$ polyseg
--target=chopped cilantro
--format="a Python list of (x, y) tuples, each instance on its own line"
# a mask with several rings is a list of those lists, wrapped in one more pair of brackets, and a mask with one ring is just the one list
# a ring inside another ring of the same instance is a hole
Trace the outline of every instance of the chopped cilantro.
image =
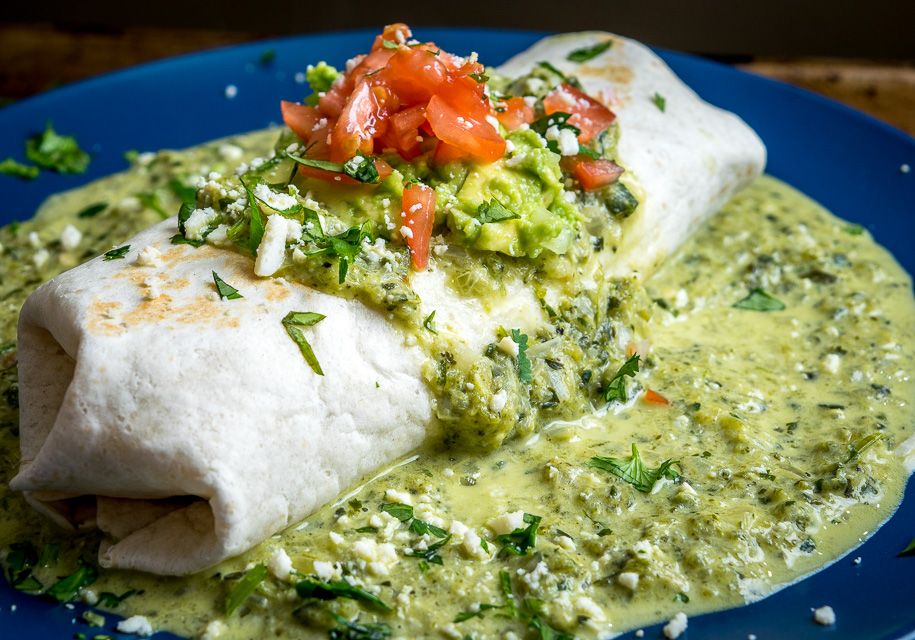
[(299, 327), (305, 327), (314, 326), (326, 317), (321, 314), (310, 312), (299, 312), (291, 311), (286, 315), (282, 321), (283, 325), (291, 339), (297, 344), (303, 356), (314, 372), (319, 375), (324, 375), (319, 363), (310, 345)]
[[(265, 224), (256, 198), (246, 182), (241, 179), (241, 183), (245, 190), (251, 211), (251, 215), (249, 233), (249, 240), (248, 247), (254, 255), (257, 255), (257, 250), (263, 237), (265, 230)], [(179, 229), (184, 233), (181, 218), (181, 212), (179, 212)], [(181, 211), (185, 210), (186, 204), (182, 204)]]
[(119, 596), (111, 592), (101, 592), (98, 596), (98, 606), (113, 608), (117, 608), (119, 604), (129, 597), (137, 593), (137, 590), (131, 589)]
[(265, 49), (260, 55), (258, 60), (259, 64), (264, 66), (268, 65), (274, 61), (277, 55), (276, 50), (272, 49)]
[(469, 77), (475, 80), (479, 84), (483, 84), (489, 80), (489, 77), (482, 72), (470, 73)]
[(401, 522), (405, 522), (413, 518), (414, 510), (412, 506), (399, 503), (387, 503), (381, 506), (381, 510), (400, 520)]
[(346, 598), (366, 602), (383, 611), (390, 611), (394, 610), (377, 596), (359, 587), (353, 585), (343, 580), (333, 580), (326, 582), (307, 576), (296, 584), (295, 589), (300, 599), (313, 598), (324, 600), (330, 600), (338, 598)]
[(434, 309), (429, 316), (423, 320), (423, 327), (427, 330), (435, 335), (438, 335), (434, 319), (436, 311), (435, 313)]
[(267, 573), (266, 565), (262, 564), (258, 564), (240, 579), (233, 589), (226, 597), (224, 605), (225, 615), (230, 616), (250, 596), (266, 577)]
[(444, 530), (440, 528), (420, 520), (414, 518), (409, 526), (410, 530), (419, 535), (423, 535), (429, 533), (439, 538), (444, 538), (448, 535)]
[(607, 403), (615, 401), (625, 403), (628, 399), (628, 397), (625, 380), (626, 377), (634, 377), (639, 370), (640, 355), (634, 354), (623, 364), (610, 381), (604, 391), (604, 398)]
[(532, 367), (531, 363), (526, 353), (528, 346), (528, 336), (520, 331), (520, 329), (511, 329), (511, 338), (518, 346), (518, 354), (517, 356), (519, 368), (519, 378), (522, 383), (529, 383), (533, 382)]
[(678, 592), (674, 597), (673, 600), (677, 602), (687, 603), (691, 600), (688, 595), (682, 592)]
[[(571, 131), (577, 136), (582, 132), (579, 128), (568, 122), (571, 114), (558, 111), (538, 119), (530, 124), (530, 129), (534, 131), (545, 138), (547, 130), (554, 125), (560, 130), (567, 129)], [(556, 141), (549, 141), (554, 143)]]
[(160, 198), (158, 194), (154, 191), (150, 193), (138, 193), (134, 195), (145, 207), (155, 211), (164, 219), (169, 218), (171, 214), (165, 210)]
[(663, 113), (666, 109), (666, 99), (658, 93), (656, 91), (652, 97), (652, 101), (659, 110)]
[(444, 563), (442, 558), (437, 551), (451, 541), (452, 535), (447, 533), (447, 536), (433, 544), (428, 546), (426, 550), (422, 551), (415, 551), (405, 554), (409, 557), (421, 558), (423, 560), (434, 564), (443, 565)]
[(519, 556), (526, 555), (528, 551), (534, 547), (536, 543), (536, 537), (538, 528), (541, 521), (541, 517), (525, 513), (522, 520), (529, 525), (525, 528), (519, 528), (507, 534), (503, 534), (497, 537), (495, 541), (505, 544), (498, 553), (499, 556), (507, 554)]
[(88, 218), (95, 217), (99, 213), (103, 211), (108, 207), (108, 203), (95, 203), (97, 204), (90, 205), (80, 211), (77, 215), (78, 218)]
[(386, 625), (381, 623), (377, 624), (370, 623), (366, 624), (360, 624), (356, 622), (352, 622), (331, 611), (330, 614), (337, 622), (340, 626), (329, 631), (328, 636), (331, 640), (386, 640), (392, 636), (392, 630)]
[(786, 305), (760, 288), (753, 288), (746, 297), (732, 305), (732, 307), (745, 310), (758, 311), (776, 311), (785, 309)]
[(589, 467), (598, 468), (611, 473), (631, 484), (637, 490), (644, 493), (650, 493), (656, 482), (664, 477), (676, 480), (680, 474), (670, 467), (675, 464), (679, 464), (679, 460), (674, 461), (665, 460), (658, 469), (650, 469), (644, 465), (635, 443), (632, 443), (632, 456), (627, 460), (615, 458), (594, 456), (585, 464)]
[(851, 443), (848, 457), (845, 462), (847, 463), (861, 455), (862, 453), (882, 439), (883, 435), (880, 433), (873, 433), (861, 439), (860, 441)]
[(915, 539), (913, 539), (906, 548), (901, 551), (898, 555), (900, 556), (915, 555)]
[(17, 590), (31, 592), (40, 590), (43, 586), (32, 574), (32, 567), (38, 563), (39, 559), (37, 552), (29, 542), (18, 542), (10, 544), (10, 551), (6, 557), (7, 577), (11, 586)]
[(52, 170), (62, 174), (80, 174), (86, 172), (90, 159), (89, 155), (81, 149), (73, 136), (60, 136), (53, 128), (51, 121), (48, 121), (43, 133), (26, 141), (26, 155), (28, 159), (36, 163), (39, 167)]
[(573, 51), (567, 56), (567, 60), (580, 63), (588, 61), (598, 56), (608, 50), (613, 44), (612, 40), (606, 40), (592, 46), (579, 49)]
[(374, 241), (372, 223), (367, 221), (358, 226), (352, 227), (343, 233), (333, 236), (328, 236), (324, 233), (319, 217), (315, 211), (305, 208), (304, 213), (303, 238), (311, 241), (318, 245), (319, 249), (307, 252), (305, 256), (328, 255), (335, 255), (339, 257), (339, 284), (344, 284), (349, 264), (358, 256), (362, 249), (363, 240)]
[(477, 207), (477, 220), (482, 224), (500, 222), (507, 220), (520, 218), (520, 215), (507, 209), (499, 200), (493, 198), (488, 202), (484, 201)]
[(104, 254), (104, 260), (107, 261), (118, 259), (125, 259), (127, 254), (130, 249), (130, 245), (126, 245), (121, 247), (113, 249), (109, 251)]
[(842, 230), (846, 233), (852, 235), (862, 235), (864, 232), (864, 228), (860, 224), (852, 223), (847, 225), (843, 226)]
[(39, 167), (25, 164), (9, 157), (0, 162), (0, 174), (27, 180), (34, 180), (38, 175), (40, 170)]
[(62, 579), (47, 589), (45, 595), (52, 597), (60, 603), (64, 603), (69, 602), (75, 599), (80, 589), (86, 586), (93, 584), (97, 579), (99, 574), (98, 569), (94, 566), (81, 561), (78, 569), (72, 574)]
[(228, 284), (214, 271), (212, 271), (212, 275), (221, 299), (239, 299), (244, 297), (235, 288)]
[(57, 543), (48, 543), (43, 549), (37, 565), (45, 568), (55, 566), (58, 562), (61, 545)]
[(388, 40), (382, 39), (381, 43), (385, 49), (396, 49), (398, 48), (398, 44), (394, 42)]
[(169, 187), (179, 198), (183, 203), (187, 203), (192, 205), (196, 205), (196, 196), (197, 190), (193, 187), (189, 187), (185, 185), (178, 179), (174, 179), (169, 182)]
[(333, 173), (344, 174), (359, 182), (367, 184), (377, 184), (380, 177), (372, 159), (360, 153), (342, 164), (328, 161), (299, 157), (286, 152), (286, 156), (301, 165)]

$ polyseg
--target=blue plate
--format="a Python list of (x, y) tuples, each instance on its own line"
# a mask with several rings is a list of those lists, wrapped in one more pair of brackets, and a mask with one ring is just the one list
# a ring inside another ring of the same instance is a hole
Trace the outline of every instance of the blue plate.
[[(162, 61), (99, 77), (41, 95), (0, 110), (0, 157), (21, 158), (24, 137), (39, 132), (49, 118), (60, 133), (73, 134), (94, 155), (88, 173), (80, 177), (46, 173), (29, 183), (0, 176), (4, 192), (0, 223), (28, 219), (45, 196), (125, 168), (124, 151), (178, 148), (280, 122), (279, 99), (299, 100), (310, 91), (295, 78), (308, 64), (323, 59), (338, 66), (370, 45), (375, 31), (356, 31), (276, 40), (228, 48)], [(739, 114), (760, 134), (769, 149), (769, 172), (815, 198), (838, 215), (866, 226), (882, 244), (891, 250), (910, 273), (915, 272), (915, 174), (901, 171), (903, 164), (915, 166), (915, 139), (864, 115), (804, 91), (683, 54), (659, 52), (676, 73), (708, 101)], [(915, 535), (915, 496), (910, 493), (895, 516), (860, 548), (823, 571), (751, 606), (691, 618), (685, 640), (728, 638), (743, 640), (753, 633), (762, 640), (786, 638), (818, 638), (864, 640), (915, 638), (915, 615), (910, 586), (915, 567), (915, 557), (896, 557)], [(78, 630), (91, 635), (101, 632), (74, 621), (84, 607), (72, 609), (21, 594), (0, 580), (0, 637), (71, 639)], [(471, 30), (438, 28), (420, 30), (417, 36), (464, 55), (476, 50), (484, 62), (495, 64), (526, 48), (545, 34), (489, 29)], [(811, 608), (829, 604), (836, 610), (839, 622), (832, 628), (813, 624)], [(269, 49), (277, 53), (271, 63), (261, 65), (259, 56)], [(646, 629), (646, 638), (661, 638), (660, 625)], [(238, 88), (234, 99), (226, 96), (229, 85)], [(175, 638), (163, 632), (155, 638)]]

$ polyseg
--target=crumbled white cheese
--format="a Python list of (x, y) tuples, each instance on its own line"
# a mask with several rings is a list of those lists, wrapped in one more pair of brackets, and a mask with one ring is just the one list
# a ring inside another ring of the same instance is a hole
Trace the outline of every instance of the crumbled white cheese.
[(512, 533), (515, 529), (523, 529), (525, 525), (523, 520), (524, 512), (520, 510), (515, 512), (503, 514), (490, 519), (486, 522), (486, 526), (496, 534), (496, 536)]
[(459, 541), (463, 540), (465, 534), (469, 531), (469, 527), (457, 520), (454, 520), (451, 525), (448, 531), (452, 536)]
[(27, 240), (29, 244), (32, 248), (37, 248), (41, 247), (41, 241), (39, 236), (37, 232), (33, 231), (28, 233)]
[(814, 615), (814, 619), (819, 625), (830, 626), (836, 624), (836, 615), (832, 607), (827, 605), (813, 610)]
[(275, 214), (268, 216), (263, 237), (258, 248), (258, 253), (255, 263), (255, 274), (262, 277), (271, 276), (281, 267), (285, 258), (288, 232), (288, 220), (280, 214)]
[(339, 564), (334, 564), (330, 562), (326, 561), (315, 560), (313, 563), (313, 569), (318, 578), (324, 581), (328, 581), (342, 578), (342, 572)]
[(495, 413), (499, 413), (503, 409), (507, 403), (508, 396), (505, 390), (500, 390), (491, 397), (490, 404), (490, 410)]
[(388, 575), (390, 569), (399, 562), (395, 546), (390, 543), (379, 543), (372, 539), (366, 538), (361, 538), (352, 545), (351, 550), (354, 556), (365, 563), (366, 567), (370, 574), (377, 576)]
[(498, 348), (505, 353), (512, 356), (517, 356), (519, 352), (519, 348), (517, 344), (511, 337), (507, 336), (502, 338), (498, 344)]
[(385, 494), (386, 501), (413, 506), (412, 500), (410, 494), (406, 492), (400, 492), (393, 489), (388, 489)]
[(81, 240), (82, 234), (77, 228), (70, 224), (67, 224), (61, 232), (60, 237), (60, 241), (62, 248), (66, 251), (70, 251), (76, 248)]
[(413, 232), (411, 228), (403, 224), (400, 229), (400, 234), (405, 238), (413, 239)]
[(679, 637), (688, 628), (688, 619), (686, 614), (682, 612), (678, 612), (663, 628), (663, 632), (666, 638), (673, 640)]
[(81, 588), (78, 593), (81, 601), (90, 606), (93, 606), (97, 604), (99, 599), (97, 592), (93, 590), (86, 588)]
[(199, 640), (215, 640), (219, 637), (225, 629), (225, 626), (223, 622), (219, 620), (212, 620), (207, 626), (203, 634), (201, 635)]
[(139, 251), (137, 255), (137, 264), (141, 266), (149, 266), (158, 267), (161, 263), (161, 257), (162, 255), (158, 248), (152, 245), (148, 245)]
[(631, 590), (636, 590), (640, 577), (638, 573), (632, 572), (624, 572), (619, 574), (617, 581), (623, 586)]
[(566, 128), (560, 129), (558, 126), (554, 125), (548, 128), (546, 132), (546, 139), (556, 141), (560, 154), (564, 156), (569, 156), (576, 155), (579, 150), (579, 145), (577, 137), (572, 130)]
[(583, 596), (576, 599), (574, 603), (574, 609), (577, 614), (582, 615), (597, 621), (602, 621), (606, 620), (606, 616), (602, 608), (591, 599), (587, 597)]
[(341, 546), (344, 544), (345, 540), (343, 536), (335, 532), (329, 532), (329, 537), (332, 543), (336, 546)]
[(840, 356), (837, 354), (828, 354), (824, 359), (823, 364), (823, 368), (828, 372), (832, 374), (836, 374), (839, 370), (840, 360)]
[(148, 619), (140, 615), (135, 615), (119, 622), (117, 625), (117, 631), (124, 633), (142, 636), (147, 636), (152, 635), (154, 631)]
[(266, 184), (260, 183), (252, 190), (256, 198), (264, 202), (270, 207), (279, 211), (286, 210), (296, 206), (298, 203), (295, 197), (283, 192), (277, 192), (271, 189)]
[(40, 269), (47, 263), (50, 258), (50, 252), (46, 249), (43, 248), (38, 250), (34, 253), (32, 257), (32, 261), (36, 268)]
[(218, 215), (210, 206), (202, 209), (195, 209), (191, 214), (185, 223), (185, 235), (187, 239), (195, 241), (200, 241), (204, 239), (202, 235), (209, 225), (217, 219)]
[(575, 542), (569, 537), (565, 535), (560, 535), (557, 541), (558, 545), (565, 550), (570, 551), (574, 551), (576, 547)]
[(471, 558), (480, 560), (486, 559), (490, 556), (481, 544), (481, 539), (474, 529), (469, 529), (465, 532), (462, 544), (463, 551)]
[(272, 555), (268, 562), (268, 568), (273, 575), (280, 580), (284, 581), (288, 579), (293, 567), (291, 559), (288, 555), (284, 548), (278, 548)]

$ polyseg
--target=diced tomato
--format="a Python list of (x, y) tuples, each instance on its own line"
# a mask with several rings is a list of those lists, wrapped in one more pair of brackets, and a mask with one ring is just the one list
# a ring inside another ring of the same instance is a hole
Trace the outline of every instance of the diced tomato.
[(648, 388), (644, 395), (644, 401), (649, 404), (660, 406), (668, 406), (672, 403), (663, 396), (652, 390)]
[(281, 110), (284, 122), (301, 140), (307, 142), (311, 137), (314, 131), (315, 126), (323, 116), (316, 108), (302, 104), (285, 101), (281, 101)]
[(574, 176), (586, 191), (593, 191), (613, 183), (622, 175), (624, 169), (611, 160), (603, 158), (592, 160), (586, 160), (578, 162), (575, 166), (573, 172)]
[(460, 160), (469, 156), (468, 152), (441, 141), (439, 141), (436, 146), (433, 156), (433, 161), (436, 166), (440, 166), (456, 160)]
[[(305, 177), (317, 179), (325, 181), (351, 185), (364, 184), (346, 175), (316, 168), (298, 165), (299, 173)], [(384, 179), (391, 175), (393, 171), (392, 167), (385, 161), (379, 158), (373, 158), (374, 164), (379, 174), (379, 181)]]
[(422, 45), (412, 48), (402, 47), (391, 57), (384, 72), (385, 80), (399, 96), (404, 105), (425, 105), (429, 100), (448, 79), (448, 69), (439, 56), (433, 54), (426, 45)]
[(568, 122), (582, 130), (578, 137), (580, 142), (586, 143), (608, 127), (615, 121), (616, 116), (603, 104), (571, 86), (563, 83), (548, 94), (543, 100), (544, 110), (547, 115), (557, 112), (563, 112), (571, 114)]
[(406, 241), (410, 250), (413, 264), (417, 270), (424, 270), (428, 263), (429, 248), (435, 216), (436, 194), (432, 188), (420, 183), (416, 183), (404, 188), (403, 199), (404, 226), (408, 228), (409, 232), (406, 236)]
[(533, 122), (534, 118), (534, 110), (533, 106), (528, 105), (522, 97), (517, 96), (499, 104), (503, 111), (496, 110), (496, 116), (503, 125), (510, 131), (515, 130), (523, 124)]
[(390, 119), (391, 124), (389, 137), (400, 154), (409, 159), (418, 156), (420, 139), (419, 127), (426, 122), (426, 110), (425, 105), (419, 104), (393, 114)]
[(353, 157), (360, 151), (367, 155), (373, 153), (373, 139), (379, 132), (377, 128), (381, 123), (379, 117), (381, 108), (370, 83), (363, 81), (355, 88), (331, 133), (330, 152), (330, 160), (339, 164)]
[(461, 149), (488, 162), (494, 162), (505, 154), (505, 142), (497, 130), (486, 118), (494, 113), (489, 103), (482, 100), (482, 93), (478, 94), (469, 84), (476, 84), (473, 80), (459, 79), (448, 83), (431, 99), (427, 108), (427, 118), (435, 135), (442, 141)]
[(381, 34), (377, 36), (372, 47), (372, 51), (380, 50), (384, 48), (382, 41), (383, 40), (397, 44), (401, 44), (405, 43), (412, 37), (412, 33), (409, 27), (403, 23), (396, 23), (386, 26)]

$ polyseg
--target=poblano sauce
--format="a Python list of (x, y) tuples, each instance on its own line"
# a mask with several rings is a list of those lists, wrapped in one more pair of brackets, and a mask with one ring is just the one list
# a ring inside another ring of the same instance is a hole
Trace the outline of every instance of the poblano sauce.
[[(507, 438), (498, 448), (475, 452), (434, 443), (344, 494), (297, 526), (199, 575), (178, 579), (110, 569), (78, 595), (92, 604), (105, 591), (125, 599), (103, 598), (100, 608), (148, 617), (154, 629), (207, 638), (290, 637), (371, 637), (522, 638), (552, 628), (559, 638), (606, 636), (685, 612), (690, 615), (750, 602), (828, 564), (861, 542), (899, 506), (907, 473), (894, 451), (915, 427), (911, 405), (915, 306), (909, 277), (867, 233), (834, 217), (810, 200), (771, 177), (763, 177), (708, 222), (647, 282), (620, 282), (627, 322), (639, 323), (641, 370), (637, 376), (620, 375), (627, 401), (596, 405), (586, 416)], [(13, 552), (49, 552), (28, 574), (45, 590), (96, 557), (99, 535), (90, 532), (72, 536), (59, 533), (6, 487), (19, 465), (15, 318), (25, 297), (44, 280), (114, 246), (178, 208), (184, 188), (211, 171), (230, 172), (234, 163), (267, 153), (276, 132), (264, 132), (178, 152), (140, 156), (129, 171), (49, 199), (33, 220), (0, 230), (0, 301), (0, 456), (2, 460), (0, 538), (9, 580)], [(537, 353), (546, 338), (533, 336), (528, 351), (534, 367), (570, 375)], [(452, 397), (467, 383), (440, 381)], [(367, 636), (344, 626), (357, 617)], [(295, 572), (281, 580), (286, 554)], [(73, 629), (91, 635), (97, 630), (81, 624)]]

